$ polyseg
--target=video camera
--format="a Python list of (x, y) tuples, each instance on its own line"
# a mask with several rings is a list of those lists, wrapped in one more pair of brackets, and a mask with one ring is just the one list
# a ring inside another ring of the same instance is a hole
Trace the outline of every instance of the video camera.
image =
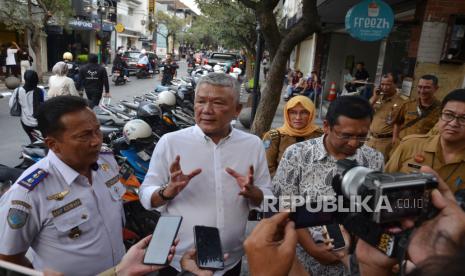
[[(296, 228), (303, 228), (330, 224), (335, 223), (341, 224), (352, 234), (360, 238), (371, 245), (377, 248), (390, 257), (399, 257), (405, 250), (406, 238), (406, 233), (392, 234), (387, 229), (398, 224), (404, 219), (412, 219), (418, 224), (435, 216), (437, 212), (431, 201), (431, 193), (438, 185), (437, 179), (432, 174), (418, 173), (384, 173), (360, 166), (354, 161), (345, 159), (337, 162), (338, 168), (337, 173), (332, 180), (332, 185), (337, 197), (332, 196), (317, 200), (332, 200), (334, 205), (334, 198), (337, 203), (337, 208), (330, 210), (324, 208), (325, 202), (312, 202), (307, 198), (304, 205), (301, 201), (290, 200), (290, 204), (283, 204), (282, 198), (278, 199), (279, 209), (287, 208), (291, 209), (290, 219), (294, 221)], [(274, 212), (265, 212), (261, 216), (269, 218)], [(323, 208), (315, 208), (319, 203)], [(275, 201), (274, 210), (278, 207)]]

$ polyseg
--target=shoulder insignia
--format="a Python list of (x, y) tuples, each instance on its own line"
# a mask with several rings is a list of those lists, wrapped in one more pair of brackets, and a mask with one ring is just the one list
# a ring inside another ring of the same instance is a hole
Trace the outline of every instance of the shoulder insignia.
[(24, 178), (17, 183), (30, 191), (31, 191), (42, 181), (48, 176), (47, 172), (41, 169), (36, 169)]
[(268, 149), (269, 148), (271, 144), (271, 140), (267, 140), (269, 139), (265, 140), (264, 139), (263, 144), (265, 149)]
[(280, 134), (278, 130), (277, 129), (273, 129), (269, 131), (269, 132), (271, 139), (271, 140), (275, 140), (280, 138)]
[(102, 154), (113, 154), (113, 152), (111, 148), (104, 146), (102, 146), (100, 152)]
[(26, 223), (28, 219), (29, 215), (28, 213), (19, 209), (14, 208), (10, 208), (8, 212), (7, 221), (8, 221), (8, 225), (13, 229), (18, 229), (23, 227)]

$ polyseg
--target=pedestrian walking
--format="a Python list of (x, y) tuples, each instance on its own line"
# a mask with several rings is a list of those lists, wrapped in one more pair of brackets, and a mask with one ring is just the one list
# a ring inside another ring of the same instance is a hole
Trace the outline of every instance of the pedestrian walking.
[(28, 48), (26, 47), (22, 47), (19, 51), (18, 53), (20, 64), (21, 80), (23, 84), (24, 82), (24, 74), (27, 70), (31, 69), (33, 58), (29, 55)]
[(20, 121), (22, 127), (30, 139), (31, 143), (37, 141), (33, 134), (34, 131), (37, 130), (37, 121), (36, 117), (39, 107), (44, 101), (45, 96), (45, 92), (41, 88), (37, 87), (39, 80), (38, 76), (36, 72), (32, 70), (27, 70), (24, 75), (25, 82), (23, 86), (16, 89), (12, 95), (9, 102), (10, 109), (16, 100), (18, 101), (21, 107), (21, 116)]
[(73, 79), (72, 79), (67, 76), (68, 72), (68, 64), (61, 61), (56, 63), (52, 69), (53, 74), (49, 79), (49, 89), (47, 95), (48, 98), (57, 97), (55, 96), (65, 95), (80, 96), (78, 92), (75, 87)]
[(16, 55), (20, 48), (14, 41), (10, 43), (7, 49), (6, 66), (7, 67), (6, 70), (7, 70), (6, 74), (7, 76), (14, 75), (16, 78), (17, 76), (17, 70)]
[[(104, 67), (98, 64), (98, 56), (94, 54), (89, 54), (88, 62), (89, 63), (80, 68), (79, 78), (81, 83), (80, 87), (84, 87), (87, 98), (89, 100), (91, 108), (98, 106), (100, 101), (102, 97), (109, 97), (110, 95), (108, 77), (106, 70)], [(105, 93), (102, 92), (105, 87)]]

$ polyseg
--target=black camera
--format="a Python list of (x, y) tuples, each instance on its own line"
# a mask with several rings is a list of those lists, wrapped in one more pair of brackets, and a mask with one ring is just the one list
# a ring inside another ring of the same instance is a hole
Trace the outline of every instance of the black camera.
[(354, 161), (350, 160), (341, 160), (337, 162), (339, 167), (343, 170), (342, 174), (336, 175), (333, 179), (333, 188), (338, 195), (343, 195), (345, 200), (349, 200), (353, 204), (357, 205), (358, 211), (370, 220), (378, 224), (382, 224), (396, 222), (406, 218), (415, 219), (426, 219), (434, 215), (434, 209), (431, 202), (431, 191), (439, 186), (437, 180), (432, 174), (418, 173), (384, 173), (372, 170), (368, 168), (360, 166)]

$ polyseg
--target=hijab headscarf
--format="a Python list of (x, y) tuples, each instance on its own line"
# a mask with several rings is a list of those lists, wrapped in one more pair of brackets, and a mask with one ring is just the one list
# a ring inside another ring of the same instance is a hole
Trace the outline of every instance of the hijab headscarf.
[[(309, 136), (314, 131), (319, 128), (315, 123), (315, 107), (312, 101), (308, 97), (299, 95), (292, 98), (288, 101), (284, 107), (284, 125), (278, 129), (279, 132), (286, 135), (301, 137)], [(291, 126), (290, 120), (288, 111), (299, 104), (300, 104), (310, 113), (308, 122), (307, 126), (301, 129), (296, 129)]]
[(28, 92), (36, 89), (39, 82), (39, 79), (37, 73), (33, 70), (26, 70), (24, 74), (24, 79), (25, 83), (23, 87), (27, 94), (27, 92)]

